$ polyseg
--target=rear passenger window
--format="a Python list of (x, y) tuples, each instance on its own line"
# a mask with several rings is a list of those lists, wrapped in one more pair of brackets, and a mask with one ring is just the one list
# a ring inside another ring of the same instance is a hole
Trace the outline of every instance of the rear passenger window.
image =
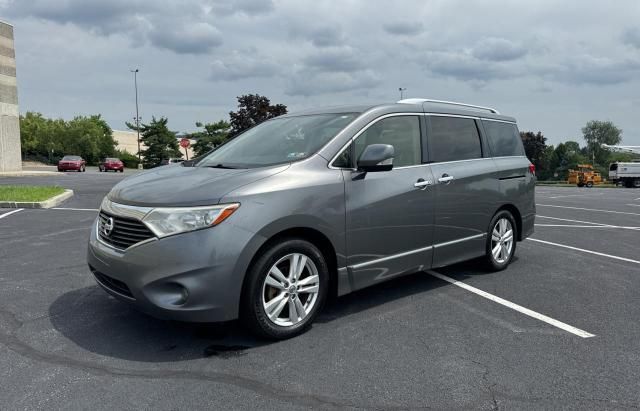
[(394, 168), (421, 164), (421, 145), (420, 120), (418, 116), (394, 116), (380, 120), (372, 125), (355, 140), (355, 158), (358, 159), (366, 146), (373, 144), (388, 144), (394, 147), (394, 157), (393, 164)]
[(508, 156), (524, 156), (525, 154), (521, 138), (519, 133), (515, 124), (486, 120), (481, 120), (488, 139), (492, 154), (495, 157)]
[(430, 144), (430, 160), (436, 162), (454, 161), (481, 158), (482, 154), (481, 143), (476, 124), (474, 119), (440, 116), (430, 116), (430, 132), (428, 136)]

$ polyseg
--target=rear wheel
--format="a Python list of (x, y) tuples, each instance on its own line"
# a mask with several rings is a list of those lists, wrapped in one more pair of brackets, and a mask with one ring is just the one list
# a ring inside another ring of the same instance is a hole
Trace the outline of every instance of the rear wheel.
[(585, 185), (583, 183), (579, 183), (578, 182), (577, 187), (582, 187)]
[(517, 233), (517, 227), (511, 213), (505, 209), (497, 213), (493, 218), (490, 224), (487, 237), (485, 261), (487, 268), (492, 271), (499, 271), (505, 269), (510, 263), (515, 253)]
[(633, 187), (638, 188), (640, 188), (640, 179), (635, 179), (633, 182)]
[(292, 238), (283, 241), (266, 250), (253, 265), (249, 272), (243, 302), (244, 317), (252, 330), (259, 335), (275, 339), (286, 339), (304, 332), (312, 323), (327, 297), (329, 276), (328, 267), (324, 257), (317, 247), (305, 240)]
[(594, 183), (590, 181), (586, 183), (586, 187), (590, 188), (593, 187), (594, 184), (592, 184)]

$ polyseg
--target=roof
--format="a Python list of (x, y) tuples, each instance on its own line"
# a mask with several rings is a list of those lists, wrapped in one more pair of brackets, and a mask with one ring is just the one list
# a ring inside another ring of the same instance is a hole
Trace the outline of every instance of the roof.
[(353, 105), (322, 107), (289, 113), (284, 116), (291, 116), (336, 113), (362, 113), (374, 109), (381, 109), (388, 112), (422, 112), (476, 117), (500, 120), (510, 122), (516, 122), (515, 118), (498, 113), (497, 110), (488, 107), (469, 105), (465, 103), (443, 102), (434, 100), (418, 99), (408, 99), (401, 102), (364, 105)]

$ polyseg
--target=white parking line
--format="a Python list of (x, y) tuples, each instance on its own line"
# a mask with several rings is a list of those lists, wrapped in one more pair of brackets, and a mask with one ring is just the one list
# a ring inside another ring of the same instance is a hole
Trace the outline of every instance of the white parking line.
[(60, 210), (79, 211), (92, 211), (96, 212), (100, 210), (99, 209), (85, 208), (51, 208), (51, 210)]
[(582, 228), (611, 228), (610, 226), (598, 225), (583, 225), (563, 224), (542, 224), (536, 223), (535, 226), (548, 227), (561, 227)]
[(625, 212), (608, 210), (598, 209), (583, 208), (579, 207), (561, 206), (557, 205), (541, 204), (536, 204), (536, 206), (551, 207), (570, 209), (581, 210), (599, 212), (604, 212), (618, 214), (633, 215), (640, 216), (640, 213), (637, 213)]
[(605, 224), (588, 221), (569, 219), (560, 218), (540, 215), (536, 215), (537, 218), (549, 219), (563, 221), (572, 222), (576, 223), (589, 224), (595, 227), (614, 228), (623, 229), (636, 230), (640, 230), (640, 227), (628, 226), (621, 226)]
[(640, 207), (640, 204), (625, 204), (628, 206)]
[(531, 317), (539, 320), (573, 334), (585, 338), (594, 337), (595, 335), (557, 320), (514, 303), (474, 287), (462, 282), (441, 274), (430, 269), (427, 273), (433, 276), (478, 295)]
[(528, 238), (527, 240), (546, 244), (569, 249), (582, 252), (596, 255), (618, 260), (638, 264), (640, 264), (640, 261), (608, 254), (602, 253), (595, 251), (580, 248), (566, 245), (533, 238)]
[(24, 209), (17, 209), (12, 211), (11, 211), (0, 215), (0, 219), (7, 217), (10, 215), (17, 213), (23, 210)]
[(585, 194), (565, 195), (557, 195), (549, 197), (547, 198), (551, 199), (554, 199), (568, 197), (580, 197), (599, 196), (605, 194), (603, 193), (595, 193), (593, 194)]

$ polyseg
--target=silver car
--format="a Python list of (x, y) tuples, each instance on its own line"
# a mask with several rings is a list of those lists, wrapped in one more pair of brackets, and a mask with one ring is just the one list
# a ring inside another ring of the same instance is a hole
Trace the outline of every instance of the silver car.
[(320, 109), (277, 117), (252, 128), (223, 145), (194, 164), (178, 164), (146, 171), (123, 180), (106, 195), (89, 239), (88, 264), (98, 284), (110, 294), (160, 318), (199, 322), (225, 321), (240, 318), (257, 333), (272, 338), (288, 338), (307, 329), (330, 294), (341, 296), (397, 277), (476, 258), (491, 270), (503, 270), (512, 261), (517, 243), (533, 233), (535, 213), (535, 168), (526, 158), (515, 120), (490, 108), (422, 99), (410, 99), (391, 104)]

